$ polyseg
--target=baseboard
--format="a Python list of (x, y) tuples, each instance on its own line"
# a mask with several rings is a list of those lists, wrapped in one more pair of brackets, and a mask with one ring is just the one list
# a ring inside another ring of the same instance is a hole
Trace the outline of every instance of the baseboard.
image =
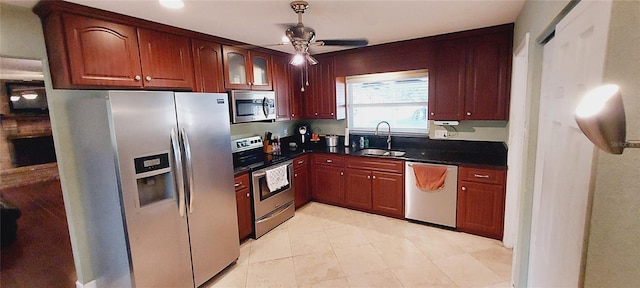
[(96, 280), (93, 280), (83, 285), (83, 284), (78, 281), (76, 281), (76, 288), (97, 288)]

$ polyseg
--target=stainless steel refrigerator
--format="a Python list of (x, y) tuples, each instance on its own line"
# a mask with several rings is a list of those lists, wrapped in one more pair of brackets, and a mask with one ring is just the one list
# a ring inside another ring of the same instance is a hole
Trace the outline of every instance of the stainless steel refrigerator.
[(119, 287), (125, 286), (144, 287), (192, 287), (201, 285), (239, 258), (238, 232), (230, 141), (230, 126), (227, 94), (136, 91), (87, 91), (92, 97), (68, 97), (73, 145), (77, 160), (87, 181), (92, 183), (84, 201), (94, 212), (88, 221), (95, 232), (92, 252), (97, 285)]

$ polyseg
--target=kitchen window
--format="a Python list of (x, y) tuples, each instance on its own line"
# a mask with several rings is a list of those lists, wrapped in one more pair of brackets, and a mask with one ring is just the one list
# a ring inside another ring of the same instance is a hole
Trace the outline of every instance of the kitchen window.
[[(381, 121), (386, 121), (390, 123), (393, 134), (413, 134), (428, 135), (428, 70), (414, 70), (408, 71), (350, 76), (346, 78), (347, 90), (347, 109), (348, 127), (355, 132), (374, 132), (377, 124)], [(384, 125), (385, 134), (388, 128)]]

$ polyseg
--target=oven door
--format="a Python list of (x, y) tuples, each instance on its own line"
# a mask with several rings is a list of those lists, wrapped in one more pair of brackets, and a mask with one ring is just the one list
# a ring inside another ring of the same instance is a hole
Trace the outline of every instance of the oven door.
[[(277, 164), (252, 172), (252, 186), (255, 216), (255, 220), (281, 207), (294, 200), (294, 187), (295, 183), (293, 183), (293, 166), (292, 161), (287, 161), (282, 163)], [(266, 171), (283, 165), (287, 167), (287, 177), (289, 184), (281, 188), (271, 192), (267, 185), (266, 176)]]

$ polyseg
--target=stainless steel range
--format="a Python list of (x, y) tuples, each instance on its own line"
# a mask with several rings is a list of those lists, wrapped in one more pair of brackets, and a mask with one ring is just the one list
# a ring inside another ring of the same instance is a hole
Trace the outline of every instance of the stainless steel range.
[[(284, 222), (295, 215), (294, 196), (293, 168), (292, 161), (280, 156), (263, 153), (262, 139), (258, 136), (233, 140), (232, 145), (234, 168), (250, 168), (251, 190), (253, 202), (254, 225), (255, 237), (256, 239)], [(280, 185), (273, 186), (275, 182)]]

